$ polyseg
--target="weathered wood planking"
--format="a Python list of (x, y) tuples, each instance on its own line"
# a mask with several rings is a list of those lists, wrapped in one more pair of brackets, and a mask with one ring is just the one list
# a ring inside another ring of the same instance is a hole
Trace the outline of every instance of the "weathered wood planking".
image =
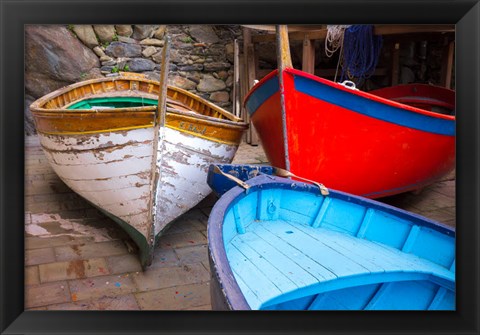
[[(148, 201), (151, 179), (148, 173), (153, 160), (152, 152), (153, 128), (131, 130), (129, 136), (124, 133), (94, 134), (87, 139), (83, 136), (65, 138), (61, 135), (40, 135), (41, 144), (52, 168), (63, 181), (73, 190), (99, 208), (113, 215), (122, 219), (146, 237), (147, 229), (146, 214), (148, 210)], [(127, 141), (126, 138), (136, 138), (144, 141), (138, 142)]]

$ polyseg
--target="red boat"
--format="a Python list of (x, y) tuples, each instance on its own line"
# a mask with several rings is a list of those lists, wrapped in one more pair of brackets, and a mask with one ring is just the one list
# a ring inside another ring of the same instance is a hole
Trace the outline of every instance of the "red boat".
[[(411, 84), (376, 90), (366, 93), (347, 85), (332, 82), (291, 68), (291, 61), (283, 55), (279, 58), (280, 68), (272, 72), (255, 85), (245, 99), (245, 106), (255, 127), (271, 165), (286, 169), (299, 176), (320, 182), (331, 188), (371, 198), (377, 198), (422, 188), (448, 174), (455, 166), (455, 91), (444, 88), (421, 84)], [(288, 38), (287, 45), (280, 46), (279, 50), (288, 50)]]

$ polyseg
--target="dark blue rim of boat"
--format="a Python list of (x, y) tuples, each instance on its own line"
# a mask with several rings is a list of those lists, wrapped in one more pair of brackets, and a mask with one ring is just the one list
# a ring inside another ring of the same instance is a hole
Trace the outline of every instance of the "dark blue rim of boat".
[[(302, 93), (306, 94), (315, 98), (376, 119), (406, 127), (440, 135), (455, 136), (455, 120), (436, 117), (435, 115), (428, 115), (413, 111), (414, 108), (402, 108), (400, 105), (394, 106), (371, 99), (358, 94), (351, 94), (356, 91), (348, 92), (312, 79), (309, 77), (304, 77), (296, 73), (292, 73), (294, 80), (295, 89)], [(245, 105), (251, 117), (261, 105), (274, 94), (279, 91), (279, 87), (278, 76), (271, 76), (264, 81), (248, 98)], [(373, 96), (371, 98), (381, 98)]]
[[(208, 247), (213, 266), (212, 273), (216, 278), (224, 294), (227, 304), (234, 310), (249, 310), (251, 309), (237, 283), (228, 261), (225, 250), (222, 231), (224, 218), (229, 209), (247, 195), (244, 188), (236, 186), (224, 194), (216, 203), (212, 209), (208, 222), (208, 237), (209, 245)], [(373, 200), (335, 190), (329, 189), (329, 193), (328, 197), (335, 198), (385, 212), (410, 221), (419, 226), (425, 227), (455, 238), (455, 230), (452, 228), (419, 215)], [(258, 190), (273, 189), (271, 188), (303, 191), (312, 193), (319, 196), (323, 196), (317, 186), (280, 177), (262, 174), (246, 181), (250, 186), (248, 194)]]

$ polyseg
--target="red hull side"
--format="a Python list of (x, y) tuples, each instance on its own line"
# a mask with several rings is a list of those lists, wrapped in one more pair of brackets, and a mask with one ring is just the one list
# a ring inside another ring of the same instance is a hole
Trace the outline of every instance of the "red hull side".
[[(318, 181), (331, 188), (371, 198), (378, 198), (424, 187), (445, 175), (453, 169), (455, 161), (455, 137), (416, 129), (365, 115), (298, 91), (295, 87), (293, 74), (286, 70), (284, 74), (284, 86), (288, 151), (284, 155), (280, 102), (278, 93), (271, 97), (253, 113), (252, 120), (259, 133), (260, 138), (271, 164), (280, 167), (285, 167), (285, 160), (289, 160), (291, 172), (302, 177)], [(393, 104), (393, 108), (399, 108), (400, 104)]]
[(282, 120), (280, 110), (280, 93), (277, 92), (262, 104), (262, 109), (266, 112), (255, 114), (252, 119), (252, 122), (259, 135), (264, 150), (269, 161), (278, 163), (274, 166), (284, 169), (286, 168), (285, 161), (285, 154), (283, 142)]

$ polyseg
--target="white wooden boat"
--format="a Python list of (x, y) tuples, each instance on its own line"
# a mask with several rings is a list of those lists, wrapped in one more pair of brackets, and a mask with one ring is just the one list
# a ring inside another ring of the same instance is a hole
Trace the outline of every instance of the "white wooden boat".
[(141, 262), (144, 268), (151, 263), (155, 242), (173, 220), (196, 205), (211, 192), (206, 180), (209, 165), (214, 162), (225, 163), (232, 161), (247, 125), (232, 114), (187, 91), (174, 87), (166, 87), (166, 66), (164, 62), (160, 83), (138, 75), (122, 75), (118, 77), (96, 79), (76, 83), (53, 92), (35, 101), (30, 108), (34, 117), (42, 148), (52, 168), (69, 187), (113, 219), (126, 230), (139, 247)]

